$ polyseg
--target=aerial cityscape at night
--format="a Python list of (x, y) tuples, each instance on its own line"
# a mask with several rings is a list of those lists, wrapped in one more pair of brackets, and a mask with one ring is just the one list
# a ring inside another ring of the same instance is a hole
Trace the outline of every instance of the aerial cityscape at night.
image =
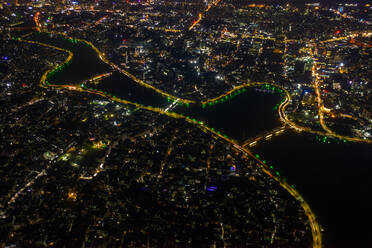
[(181, 0), (0, 0), (0, 183), (0, 247), (244, 247), (307, 248), (372, 247), (370, 199), (372, 188), (372, 4), (364, 1)]

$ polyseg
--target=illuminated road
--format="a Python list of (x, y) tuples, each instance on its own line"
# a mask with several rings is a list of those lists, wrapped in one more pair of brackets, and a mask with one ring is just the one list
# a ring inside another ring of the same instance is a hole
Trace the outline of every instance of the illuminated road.
[(243, 142), (242, 147), (250, 146), (251, 147), (256, 145), (257, 143), (258, 142), (262, 140), (270, 140), (273, 136), (277, 136), (283, 133), (284, 133), (285, 129), (285, 125), (284, 127), (275, 128), (275, 129), (264, 133), (260, 135), (249, 139)]
[(11, 109), (12, 112), (15, 112), (27, 106), (30, 106), (46, 99), (42, 98), (37, 98), (35, 99), (36, 98), (32, 99), (28, 102), (20, 106), (19, 106), (16, 108)]
[(325, 136), (332, 138), (335, 138), (348, 141), (372, 144), (372, 140), (370, 139), (365, 139), (340, 135), (333, 132), (330, 133), (325, 131), (321, 131), (313, 130), (310, 128), (301, 126), (290, 120), (289, 119), (285, 112), (286, 107), (292, 102), (291, 97), (288, 91), (286, 90), (285, 89), (286, 95), (286, 97), (284, 102), (280, 105), (278, 109), (279, 115), (280, 120), (286, 124), (293, 129), (300, 132), (304, 131), (310, 133), (318, 135)]
[[(38, 172), (36, 176), (31, 179), (20, 189), (13, 195), (7, 203), (9, 205), (15, 202), (18, 198), (26, 189), (34, 184), (37, 179), (45, 175), (47, 175), (47, 171), (54, 165), (54, 161), (58, 159), (59, 157), (57, 154), (49, 163), (41, 172)], [(65, 150), (67, 151), (70, 147), (67, 147)], [(3, 213), (3, 216), (6, 216), (4, 215), (6, 211)], [(60, 154), (62, 154), (66, 151), (64, 151)]]
[(319, 87), (320, 89), (319, 83), (320, 77), (317, 72), (318, 68), (316, 65), (316, 63), (315, 62), (312, 68), (312, 74), (314, 78), (314, 87), (316, 95), (318, 110), (318, 114), (320, 123), (322, 127), (327, 133), (332, 134), (334, 135), (335, 133), (327, 127), (324, 121), (324, 105), (321, 98), (320, 91)]
[(175, 141), (177, 136), (176, 135), (178, 131), (177, 129), (176, 131), (173, 135), (170, 142), (169, 143), (166, 154), (165, 155), (162, 161), (161, 162), (159, 174), (158, 179), (162, 177), (164, 169), (164, 167), (166, 164), (167, 160), (173, 149), (174, 141)]
[(50, 168), (51, 164), (50, 163), (47, 167), (37, 174), (34, 178), (27, 182), (25, 186), (18, 190), (11, 198), (8, 202), (8, 206), (9, 205), (15, 202), (18, 198), (26, 189), (27, 188), (34, 184), (35, 181), (40, 177), (46, 175), (46, 171)]
[(95, 83), (95, 84), (99, 82), (103, 79), (112, 75), (112, 72), (108, 72), (110, 73), (106, 73), (95, 76), (89, 79), (82, 82), (82, 84), (91, 83)]
[[(314, 87), (317, 98), (318, 113), (321, 125), (324, 131), (317, 131), (310, 128), (301, 126), (290, 120), (286, 113), (286, 109), (292, 101), (290, 93), (284, 88), (271, 82), (249, 82), (235, 87), (229, 91), (217, 97), (199, 102), (191, 100), (178, 98), (150, 85), (105, 59), (105, 54), (101, 53), (93, 44), (87, 41), (76, 39), (76, 40), (87, 44), (96, 51), (102, 61), (144, 87), (150, 88), (160, 94), (174, 100), (166, 109), (155, 108), (147, 106), (110, 96), (100, 91), (87, 88), (83, 84), (79, 86), (73, 85), (54, 85), (47, 82), (47, 77), (49, 73), (58, 67), (53, 68), (44, 73), (40, 81), (41, 87), (52, 87), (82, 92), (86, 92), (102, 96), (114, 101), (135, 106), (135, 107), (155, 112), (175, 118), (184, 120), (195, 125), (205, 132), (210, 133), (213, 137), (222, 139), (232, 144), (235, 149), (243, 153), (246, 157), (255, 159), (259, 164), (265, 173), (274, 179), (296, 199), (299, 201), (308, 218), (312, 233), (313, 241), (313, 247), (318, 248), (322, 247), (322, 239), (319, 225), (314, 214), (311, 210), (310, 207), (297, 191), (291, 187), (278, 175), (272, 174), (268, 166), (247, 150), (244, 146), (250, 145), (245, 143), (241, 147), (235, 142), (201, 123), (179, 114), (169, 112), (178, 102), (186, 104), (192, 103), (199, 104), (209, 104), (227, 98), (233, 93), (248, 87), (255, 87), (270, 84), (282, 90), (285, 94), (285, 98), (278, 108), (279, 119), (287, 126), (299, 132), (305, 131), (314, 134), (320, 135), (356, 142), (372, 143), (372, 140), (358, 138), (339, 135), (335, 133), (327, 127), (324, 118), (325, 109), (320, 94), (320, 78), (317, 72), (317, 64), (313, 65)], [(221, 0), (209, 3), (207, 9), (202, 13), (198, 13), (198, 17), (189, 28), (191, 31), (202, 19), (204, 13), (209, 11), (212, 5), (217, 5)], [(24, 41), (31, 43), (53, 48), (67, 53), (68, 57), (62, 64), (69, 62), (73, 55), (70, 51), (42, 43), (30, 41)], [(318, 43), (325, 43), (345, 40), (355, 37), (355, 33), (349, 36), (333, 38)], [(273, 40), (275, 38), (267, 37), (260, 35), (243, 35), (242, 38), (269, 39)], [(36, 26), (38, 30), (42, 27), (39, 22), (39, 13), (35, 17)], [(26, 188), (28, 184), (18, 192), (20, 192), (13, 197), (17, 197)], [(169, 32), (180, 32), (180, 30), (169, 30)], [(103, 169), (102, 162), (97, 169)], [(169, 153), (172, 151), (171, 144), (168, 151)], [(40, 172), (36, 179), (44, 174)], [(284, 40), (285, 44), (292, 41)], [(208, 169), (210, 162), (207, 163)], [(268, 133), (264, 138), (269, 135)], [(33, 183), (32, 181), (27, 183)]]
[[(281, 121), (297, 131), (304, 131), (315, 134), (325, 136), (341, 139), (349, 141), (356, 142), (372, 143), (372, 140), (359, 138), (355, 137), (351, 137), (339, 135), (329, 130), (324, 132), (312, 130), (311, 128), (303, 127), (289, 120), (285, 112), (286, 107), (290, 104), (291, 100), (291, 96), (289, 92), (283, 87), (272, 82), (250, 82), (235, 87), (229, 91), (217, 97), (200, 102), (200, 104), (207, 104), (211, 102), (215, 102), (241, 89), (248, 87), (253, 87), (268, 84), (272, 85), (282, 90), (286, 93), (286, 98), (284, 102), (279, 106), (278, 111)], [(89, 45), (92, 49), (96, 51), (102, 61), (111, 66), (113, 69), (118, 71), (132, 79), (134, 81), (145, 87), (152, 89), (158, 93), (171, 99), (183, 103), (183, 104), (198, 103), (197, 101), (186, 99), (182, 99), (169, 94), (153, 86), (148, 84), (142, 80), (137, 78), (130, 73), (120, 68), (116, 65), (110, 62), (106, 59), (104, 54), (99, 51), (93, 44), (87, 41), (83, 40), (76, 39), (77, 41), (85, 43)], [(67, 62), (73, 57), (71, 52), (66, 50), (45, 44), (46, 45), (53, 48), (68, 52), (71, 57), (66, 60)], [(76, 87), (74, 86), (68, 86), (71, 87)], [(33, 43), (38, 43), (30, 41)]]
[(42, 26), (39, 21), (40, 21), (40, 12), (37, 12), (34, 16), (34, 20), (36, 27), (37, 31), (41, 32), (40, 31)]
[(115, 142), (112, 146), (110, 145), (107, 150), (104, 157), (97, 168), (95, 170), (93, 175), (92, 176), (88, 176), (82, 175), (81, 174), (80, 179), (89, 180), (93, 179), (95, 177), (101, 172), (104, 170), (104, 167), (106, 160), (111, 153), (112, 147), (115, 147), (118, 143), (119, 142)]
[[(307, 216), (311, 227), (313, 239), (313, 247), (317, 248), (322, 246), (322, 242), (320, 228), (315, 216), (306, 202), (297, 191), (292, 188), (278, 176), (272, 174), (265, 164), (248, 151), (246, 148), (240, 146), (235, 142), (201, 123), (179, 114), (167, 112), (161, 109), (147, 106), (110, 96), (102, 92), (96, 90), (88, 89), (84, 87), (69, 85), (52, 85), (46, 82), (47, 76), (54, 68), (44, 73), (41, 79), (41, 86), (46, 87), (51, 87), (62, 88), (75, 91), (86, 92), (103, 96), (117, 102), (131, 105), (179, 119), (183, 119), (188, 122), (196, 125), (205, 132), (211, 133), (214, 137), (218, 137), (231, 143), (238, 150), (244, 153), (248, 157), (253, 158), (258, 161), (263, 171), (268, 175), (273, 178), (294, 197), (299, 201)], [(285, 99), (280, 105), (278, 109), (279, 116), (281, 121), (297, 131), (304, 131), (315, 134), (338, 138), (351, 141), (372, 143), (371, 141), (357, 138), (341, 136), (329, 131), (324, 132), (311, 130), (310, 128), (300, 126), (289, 119), (285, 112), (286, 107), (290, 104), (291, 100), (290, 94), (286, 89), (279, 85), (273, 83), (261, 82), (253, 82), (240, 85), (222, 95), (212, 99), (205, 100), (200, 104), (205, 104), (217, 101), (237, 91), (246, 87), (255, 87), (269, 84), (283, 90), (286, 95)], [(128, 76), (138, 83), (146, 87), (151, 88), (163, 95), (170, 97), (176, 101), (180, 101), (184, 103), (198, 103), (195, 101), (178, 98), (170, 95), (145, 83), (129, 73), (121, 69), (117, 66), (107, 61), (102, 53), (89, 42), (79, 40), (79, 41), (88, 43), (99, 55), (100, 59), (110, 65), (117, 70)], [(31, 41), (25, 41), (28, 42), (54, 48), (58, 50), (67, 52), (69, 56), (64, 63), (69, 62), (73, 55), (70, 51), (49, 45)]]
[[(318, 72), (319, 67), (317, 63), (317, 62), (314, 62), (312, 69), (312, 73), (314, 85), (314, 91), (315, 89), (318, 110), (318, 114), (321, 127), (323, 128), (325, 132), (320, 132), (320, 133), (307, 128), (303, 128), (303, 131), (305, 131), (318, 134), (325, 136), (336, 138), (349, 141), (356, 142), (360, 142), (372, 144), (372, 140), (371, 139), (367, 139), (355, 137), (351, 137), (337, 134), (328, 127), (324, 119), (324, 113), (327, 112), (327, 113), (332, 111), (328, 109), (325, 109), (321, 96), (320, 89), (320, 80), (321, 78)], [(316, 59), (313, 54), (312, 50), (310, 50), (310, 54), (312, 57), (314, 61), (316, 61)], [(344, 37), (339, 37), (343, 39), (348, 38), (356, 34), (351, 34), (351, 35)], [(331, 40), (324, 41), (327, 42), (338, 41), (338, 39)], [(341, 116), (348, 117), (350, 117), (350, 115), (341, 114)]]
[(165, 109), (164, 111), (167, 112), (175, 108), (176, 107), (179, 100), (178, 98), (177, 100), (173, 102), (166, 108)]
[(202, 104), (206, 104), (214, 102), (218, 102), (220, 100), (225, 98), (226, 100), (228, 96), (229, 96), (235, 92), (239, 92), (241, 90), (245, 88), (253, 87), (257, 87), (265, 85), (271, 85), (280, 89), (284, 89), (283, 87), (274, 83), (268, 82), (249, 82), (237, 86), (221, 95), (214, 98), (209, 99), (199, 102)]
[(208, 5), (206, 9), (205, 9), (203, 13), (199, 13), (198, 15), (198, 19), (194, 21), (193, 22), (191, 26), (190, 26), (188, 30), (191, 31), (202, 19), (204, 14), (210, 10), (213, 5), (217, 6), (221, 0), (214, 0), (216, 1), (211, 1)]
[[(72, 91), (85, 92), (98, 95), (120, 103), (135, 106), (135, 107), (151, 111), (178, 119), (182, 119), (190, 123), (195, 125), (204, 132), (209, 133), (216, 139), (220, 138), (232, 144), (234, 148), (248, 158), (256, 160), (263, 172), (274, 179), (297, 200), (298, 200), (309, 220), (313, 238), (313, 248), (322, 248), (322, 239), (319, 225), (314, 214), (307, 203), (300, 194), (279, 176), (271, 173), (267, 165), (260, 160), (245, 148), (240, 146), (232, 140), (222, 135), (213, 129), (208, 127), (202, 123), (177, 113), (167, 112), (162, 109), (143, 105), (118, 98), (114, 96), (110, 96), (100, 91), (87, 88), (83, 85), (57, 85), (47, 82), (47, 77), (50, 72), (61, 66), (57, 65), (43, 74), (40, 81), (40, 86), (46, 88), (51, 87), (70, 90)], [(283, 121), (289, 124), (293, 124), (288, 119), (284, 113), (285, 106), (289, 103), (290, 97), (289, 92), (278, 85), (271, 84), (283, 90), (287, 93), (287, 98), (279, 107), (279, 112)], [(33, 41), (22, 41), (28, 43), (40, 45), (66, 52), (68, 56), (62, 64), (68, 63), (73, 58), (73, 53), (70, 51), (50, 45)], [(208, 100), (206, 102), (214, 101), (225, 97), (235, 91), (245, 87), (252, 87), (266, 84), (268, 83), (249, 83), (236, 87), (232, 90), (216, 98)], [(112, 65), (115, 69), (117, 66), (111, 64), (104, 58), (104, 54), (100, 53), (90, 42), (82, 41), (90, 44), (94, 50), (98, 53), (101, 60)], [(98, 168), (97, 175), (103, 168), (103, 164), (101, 163)], [(185, 100), (173, 97), (175, 99), (179, 101), (193, 102), (195, 101)], [(145, 83), (139, 80), (140, 83), (149, 86)], [(157, 89), (155, 90), (164, 93)], [(118, 70), (122, 71), (119, 67)]]
[[(114, 101), (135, 106), (139, 108), (148, 110), (169, 116), (178, 119), (182, 119), (197, 126), (202, 130), (211, 134), (216, 138), (220, 138), (230, 143), (238, 150), (244, 154), (249, 158), (253, 158), (258, 162), (265, 173), (274, 179), (295, 198), (299, 201), (309, 220), (313, 238), (313, 247), (318, 248), (322, 247), (322, 239), (319, 225), (314, 214), (306, 202), (296, 190), (291, 187), (277, 175), (271, 173), (269, 167), (260, 160), (245, 148), (240, 146), (235, 142), (211, 128), (207, 127), (202, 123), (179, 114), (169, 112), (165, 109), (155, 108), (147, 106), (110, 96), (102, 92), (78, 86), (66, 85), (52, 85), (45, 81), (48, 75), (54, 68), (44, 73), (40, 82), (42, 87), (53, 87), (95, 94), (108, 98)], [(324, 122), (324, 114), (323, 116), (324, 107), (320, 98), (319, 85), (319, 78), (316, 72), (316, 64), (313, 68), (313, 73), (315, 77), (314, 85), (318, 100), (318, 107), (320, 114), (321, 123), (325, 131), (316, 131), (307, 127), (303, 127), (290, 120), (286, 114), (286, 108), (291, 102), (291, 95), (285, 88), (272, 82), (249, 82), (235, 87), (229, 91), (217, 97), (199, 102), (199, 104), (206, 104), (218, 101), (229, 96), (233, 93), (248, 87), (255, 87), (269, 84), (282, 90), (285, 94), (285, 98), (278, 108), (278, 112), (280, 120), (289, 127), (300, 132), (304, 131), (315, 134), (356, 142), (361, 142), (372, 143), (372, 141), (363, 139), (338, 135), (327, 128)], [(137, 78), (133, 75), (107, 60), (104, 54), (99, 51), (92, 43), (82, 40), (76, 40), (87, 44), (96, 51), (102, 61), (110, 65), (115, 70), (119, 71), (144, 87), (150, 88), (162, 95), (170, 98), (176, 102), (181, 102), (185, 104), (198, 102), (191, 100), (178, 98), (156, 88)], [(54, 48), (61, 51), (67, 52), (69, 55), (64, 63), (69, 62), (73, 56), (70, 51), (49, 45), (30, 41), (25, 41), (28, 42)], [(346, 37), (341, 37), (324, 41), (325, 42), (332, 42), (340, 40), (345, 40), (351, 36)], [(172, 104), (169, 106), (174, 106), (177, 104)], [(271, 38), (259, 37), (265, 39)]]
[(189, 31), (191, 31), (201, 20), (203, 16), (203, 14), (201, 13), (198, 14), (198, 19), (194, 21), (192, 25), (189, 27)]
[[(290, 127), (297, 131), (305, 131), (314, 134), (336, 138), (353, 142), (357, 142), (370, 143), (372, 144), (372, 140), (346, 136), (336, 134), (330, 130), (324, 132), (313, 130), (307, 127), (303, 127), (289, 120), (285, 112), (286, 107), (290, 104), (291, 100), (291, 96), (289, 92), (283, 87), (272, 82), (251, 82), (240, 85), (235, 87), (229, 91), (217, 97), (199, 102), (192, 100), (187, 99), (183, 99), (176, 97), (157, 88), (144, 82), (143, 80), (139, 79), (127, 71), (123, 70), (118, 66), (112, 63), (105, 58), (105, 54), (100, 52), (92, 43), (84, 40), (79, 39), (75, 39), (76, 41), (88, 44), (99, 56), (102, 61), (109, 65), (115, 70), (116, 70), (132, 79), (134, 81), (143, 86), (151, 89), (162, 95), (171, 99), (186, 104), (195, 103), (206, 104), (220, 100), (235, 92), (247, 87), (254, 87), (263, 85), (267, 84), (272, 85), (282, 90), (286, 93), (286, 98), (284, 102), (279, 106), (278, 110), (279, 116), (281, 121), (286, 124)], [(39, 44), (47, 46), (62, 51), (69, 53), (69, 56), (63, 64), (71, 60), (72, 54), (70, 51), (46, 44)], [(67, 88), (71, 90), (78, 90), (75, 86), (67, 85)], [(32, 41), (28, 42), (37, 44), (39, 42)], [(66, 34), (60, 34), (67, 37)], [(47, 74), (44, 74), (44, 75), (46, 79)], [(322, 123), (323, 122), (324, 118), (322, 118)], [(331, 42), (330, 40), (325, 42)]]

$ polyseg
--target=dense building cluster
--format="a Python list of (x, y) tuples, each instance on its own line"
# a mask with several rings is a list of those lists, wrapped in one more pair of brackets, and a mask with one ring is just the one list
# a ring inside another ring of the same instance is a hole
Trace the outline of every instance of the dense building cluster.
[(39, 79), (45, 70), (64, 60), (66, 54), (52, 49), (4, 38), (0, 50), (10, 58), (2, 62), (1, 101), (2, 106), (1, 137), (1, 239), (3, 245), (15, 245), (25, 247), (100, 245), (107, 247), (120, 246), (187, 246), (199, 244), (212, 245), (248, 245), (259, 246), (272, 244), (293, 247), (307, 247), (311, 242), (311, 236), (305, 215), (298, 202), (279, 186), (277, 182), (262, 172), (256, 161), (246, 157), (231, 145), (202, 131), (192, 124), (88, 94), (39, 87)]
[[(324, 120), (330, 127), (341, 134), (363, 138), (371, 137), (371, 118), (370, 107), (371, 88), (369, 71), (371, 67), (370, 58), (371, 34), (368, 27), (371, 17), (362, 13), (369, 7), (362, 5), (340, 5), (333, 7), (309, 4), (300, 8), (288, 5), (247, 5), (228, 8), (226, 4), (216, 5), (207, 12), (203, 12), (203, 20), (190, 30), (190, 25), (198, 19), (197, 3), (183, 4), (160, 2), (156, 4), (130, 5), (122, 6), (126, 11), (114, 9), (105, 12), (91, 13), (82, 9), (61, 14), (51, 15), (54, 21), (44, 22), (47, 27), (52, 27), (57, 31), (91, 41), (113, 62), (142, 81), (178, 97), (196, 100), (205, 100), (220, 94), (246, 82), (275, 82), (289, 89), (293, 99), (287, 113), (293, 121), (314, 129), (322, 130), (319, 120), (312, 68), (316, 64), (316, 70), (322, 78), (321, 91), (324, 106), (329, 110)], [(358, 66), (363, 60), (363, 66)], [(201, 5), (200, 9), (206, 8)]]
[[(202, 102), (203, 107), (219, 103), (209, 100), (226, 93), (220, 102), (232, 97), (234, 90), (249, 82), (265, 82), (261, 91), (277, 90), (283, 99), (276, 107), (283, 122), (296, 128), (295, 122), (304, 129), (339, 138), (338, 134), (364, 141), (372, 137), (371, 43), (370, 16), (365, 14), (368, 5), (338, 5), (334, 7), (311, 4), (298, 7), (292, 5), (238, 4), (233, 1), (174, 2), (164, 1), (121, 1), (115, 4), (111, 1), (10, 1), (0, 4), (0, 146), (0, 246), (39, 247), (179, 247), (309, 247), (320, 242), (319, 227), (303, 199), (284, 187), (279, 179), (263, 169), (264, 163), (244, 153), (241, 146), (195, 120), (171, 118), (169, 113), (177, 104), (189, 107), (183, 99)], [(120, 72), (133, 80), (122, 95), (132, 104), (110, 95), (124, 88), (118, 88)], [(63, 50), (75, 55), (72, 60), (63, 64), (68, 55)], [(136, 92), (140, 92), (145, 99), (138, 101)], [(40, 41), (48, 44), (38, 45), (26, 41)], [(101, 92), (108, 86), (113, 89), (109, 93)], [(280, 110), (286, 100), (289, 107)], [(50, 75), (43, 74), (52, 67)]]

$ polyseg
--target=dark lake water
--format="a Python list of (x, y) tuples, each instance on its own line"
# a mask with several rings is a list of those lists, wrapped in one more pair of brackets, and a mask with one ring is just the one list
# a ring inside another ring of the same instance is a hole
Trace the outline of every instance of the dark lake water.
[(372, 192), (372, 145), (340, 142), (336, 139), (328, 143), (319, 142), (314, 135), (301, 134), (287, 130), (283, 135), (272, 138), (269, 142), (258, 143), (256, 147), (250, 149), (265, 158), (267, 162), (279, 170), (281, 174), (286, 176), (290, 184), (294, 184), (296, 188), (310, 205), (324, 229), (325, 247), (372, 247), (371, 223), (372, 217), (370, 199)]
[(147, 106), (151, 106), (155, 107), (164, 108), (170, 104), (167, 99), (167, 98), (151, 89), (142, 86), (132, 80), (124, 75), (123, 75), (118, 72), (114, 72), (110, 77), (105, 78), (97, 85), (92, 87), (99, 90), (109, 93), (117, 97)]
[[(370, 201), (372, 193), (372, 146), (368, 145), (352, 143), (338, 143), (325, 144), (320, 142), (312, 135), (295, 133), (288, 131), (281, 135), (250, 149), (257, 153), (284, 176), (290, 184), (293, 184), (309, 203), (325, 230), (325, 247), (372, 247), (372, 215)], [(200, 105), (178, 106), (173, 111), (189, 116), (204, 122), (209, 126), (239, 141), (243, 140), (279, 126), (277, 112), (272, 109), (281, 99), (278, 94), (257, 92), (254, 88), (247, 91), (225, 102), (204, 108)], [(111, 71), (109, 66), (100, 61), (96, 53), (84, 44), (73, 43), (60, 37), (52, 37), (42, 34), (31, 38), (73, 51), (75, 55), (71, 63), (51, 78), (50, 83), (77, 83), (103, 73)], [(105, 79), (94, 88), (104, 91), (121, 98), (145, 105), (164, 108), (170, 104), (166, 98), (152, 90), (141, 86), (115, 71), (111, 76)]]
[(182, 106), (178, 106), (174, 111), (204, 122), (207, 126), (211, 127), (232, 138), (240, 142), (242, 142), (249, 138), (257, 135), (261, 133), (275, 128), (281, 125), (274, 107), (281, 99), (280, 95), (276, 93), (262, 92), (258, 92), (256, 88), (247, 88), (247, 91), (236, 96), (230, 99), (225, 102), (203, 108), (201, 105), (190, 105), (190, 107)]
[[(51, 77), (49, 81), (56, 84), (64, 84), (68, 83), (72, 84), (76, 84), (84, 80), (86, 80), (94, 76), (111, 71), (111, 67), (106, 64), (100, 60), (96, 52), (84, 43), (72, 42), (60, 35), (51, 35), (44, 33), (37, 33), (27, 39), (37, 41), (49, 44), (57, 47), (69, 50), (74, 54), (70, 64), (65, 66), (62, 70)], [(45, 56), (49, 56), (47, 53)]]

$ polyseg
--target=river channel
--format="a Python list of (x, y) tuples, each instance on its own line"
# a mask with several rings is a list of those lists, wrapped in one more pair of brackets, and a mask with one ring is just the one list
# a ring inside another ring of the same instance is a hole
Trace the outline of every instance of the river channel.
[[(290, 184), (294, 184), (296, 188), (309, 203), (325, 230), (325, 247), (372, 247), (371, 225), (372, 215), (370, 208), (369, 199), (372, 192), (372, 146), (368, 145), (352, 143), (345, 143), (334, 140), (325, 143), (321, 142), (313, 135), (296, 133), (291, 131), (287, 131), (280, 136), (274, 137), (270, 141), (260, 143), (255, 147), (250, 149), (257, 153), (284, 176)], [(268, 130), (281, 126), (274, 108), (281, 100), (280, 94), (258, 91), (254, 88), (248, 88), (243, 93), (223, 102), (211, 106), (203, 107), (197, 104), (188, 106), (176, 106), (172, 111), (182, 114), (203, 122), (212, 128), (240, 142)], [(29, 38), (69, 50), (75, 53), (71, 63), (51, 77), (50, 82), (56, 84), (64, 84), (68, 83), (77, 84), (94, 76), (112, 71), (110, 67), (101, 61), (95, 51), (83, 43), (75, 43), (60, 36), (52, 36), (45, 34), (39, 34)], [(158, 107), (164, 109), (172, 103), (167, 98), (151, 89), (143, 87), (122, 74), (115, 72), (110, 76), (104, 79), (95, 88), (120, 98), (148, 106)]]

